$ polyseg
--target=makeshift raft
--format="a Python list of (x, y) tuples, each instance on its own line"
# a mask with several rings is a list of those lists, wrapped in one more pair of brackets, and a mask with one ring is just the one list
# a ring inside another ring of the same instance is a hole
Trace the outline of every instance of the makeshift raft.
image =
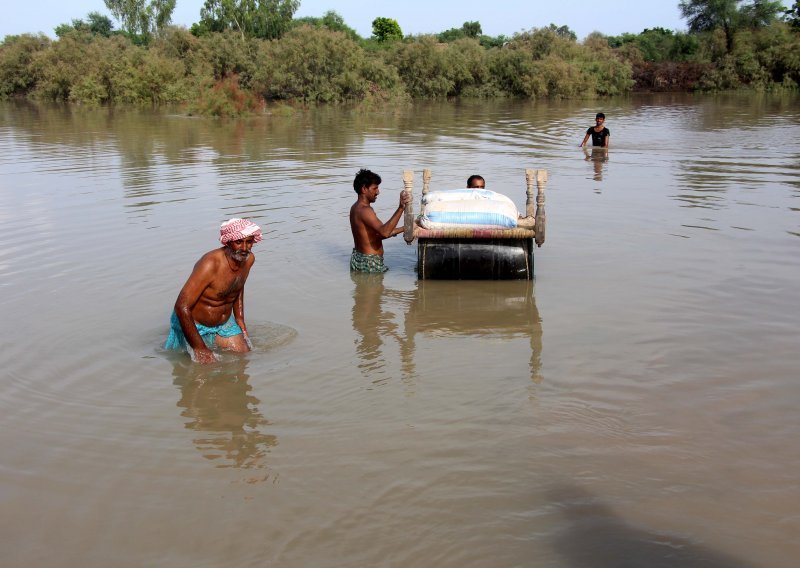
[(404, 209), (404, 239), (409, 244), (418, 239), (418, 252), (417, 271), (419, 279), (504, 279), (531, 280), (534, 274), (533, 246), (541, 247), (545, 239), (545, 220), (544, 193), (547, 180), (547, 170), (526, 169), (526, 216), (519, 215), (515, 227), (511, 228), (460, 225), (441, 228), (425, 228), (420, 222), (425, 213), (426, 197), (430, 191), (431, 170), (425, 169), (423, 173), (423, 185), (419, 216), (415, 216), (413, 209), (413, 172), (408, 170), (403, 173), (404, 189), (412, 195), (412, 201)]

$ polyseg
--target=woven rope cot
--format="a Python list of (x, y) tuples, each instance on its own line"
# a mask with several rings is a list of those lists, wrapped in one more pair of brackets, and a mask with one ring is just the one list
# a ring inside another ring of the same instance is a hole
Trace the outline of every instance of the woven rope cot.
[[(540, 248), (544, 242), (546, 222), (544, 196), (547, 179), (547, 170), (526, 169), (526, 214), (518, 218), (516, 228), (502, 228), (492, 229), (463, 226), (438, 229), (427, 229), (421, 226), (413, 210), (413, 172), (406, 169), (403, 174), (404, 188), (412, 197), (404, 212), (404, 239), (409, 245), (418, 240), (418, 255), (417, 270), (419, 279), (533, 279), (533, 243)], [(421, 208), (425, 197), (430, 192), (431, 169), (424, 169)]]

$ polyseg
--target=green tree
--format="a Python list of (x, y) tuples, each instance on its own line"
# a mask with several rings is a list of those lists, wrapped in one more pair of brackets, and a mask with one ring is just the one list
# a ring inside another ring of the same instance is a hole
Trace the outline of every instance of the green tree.
[(114, 29), (113, 22), (106, 16), (95, 11), (96, 12), (90, 12), (87, 16), (87, 23), (89, 30), (92, 34), (108, 37), (113, 33)]
[(683, 62), (696, 60), (698, 52), (700, 51), (700, 43), (698, 39), (695, 35), (683, 32), (679, 32), (674, 35), (673, 41), (668, 58), (673, 61), (681, 61)]
[(791, 8), (784, 10), (785, 17), (787, 21), (794, 30), (800, 31), (800, 0), (795, 0), (794, 4)]
[(552, 23), (547, 27), (555, 32), (557, 36), (574, 41), (578, 40), (577, 39), (577, 35), (568, 26), (564, 25), (560, 26), (556, 26), (556, 24)]
[(646, 29), (637, 37), (636, 44), (641, 51), (645, 61), (658, 62), (662, 61), (671, 56), (671, 49), (674, 42), (674, 36), (672, 31), (657, 27), (652, 29)]
[(438, 41), (444, 43), (451, 43), (463, 38), (470, 38), (479, 39), (482, 35), (482, 29), (480, 24), (477, 20), (470, 22), (464, 22), (460, 28), (452, 28), (439, 33), (437, 36)]
[(450, 43), (456, 41), (465, 37), (464, 30), (461, 28), (451, 28), (437, 34), (437, 40), (442, 43)]
[(343, 17), (335, 11), (329, 9), (323, 16), (321, 20), (323, 26), (333, 31), (338, 31), (343, 33), (352, 39), (358, 38), (358, 35), (353, 28), (349, 27), (344, 21)]
[(765, 26), (776, 20), (779, 13), (783, 11), (782, 3), (777, 0), (754, 0), (740, 7), (742, 0), (680, 0), (679, 7), (682, 15), (687, 21), (689, 30), (693, 32), (704, 32), (722, 29), (725, 35), (727, 52), (732, 52), (734, 35), (740, 28), (755, 28)]
[(103, 0), (106, 6), (117, 20), (121, 23), (124, 30), (133, 36), (139, 36), (146, 40), (149, 39), (150, 35), (161, 30), (170, 23), (172, 14), (177, 0)]
[(781, 0), (752, 0), (750, 4), (744, 6), (740, 9), (743, 25), (754, 29), (766, 27), (777, 20), (780, 14), (784, 12), (783, 6)]
[(624, 33), (620, 36), (607, 36), (608, 44), (613, 48), (625, 59), (632, 62), (654, 62), (659, 63), (669, 61), (677, 62), (693, 60), (699, 49), (700, 43), (697, 35), (683, 32), (675, 32), (660, 27), (645, 29), (640, 34)]
[(487, 49), (493, 48), (494, 47), (499, 48), (508, 43), (511, 38), (501, 34), (501, 35), (495, 37), (484, 35), (480, 36), (479, 41), (481, 46)]
[(480, 23), (477, 21), (469, 21), (463, 23), (462, 28), (465, 36), (471, 38), (477, 38), (481, 36), (483, 32)]
[(290, 27), (293, 16), (300, 4), (300, 0), (206, 0), (200, 13), (201, 19), (199, 26), (193, 26), (193, 33), (200, 35), (206, 31), (219, 32), (230, 29), (239, 33), (242, 38), (249, 37), (256, 37), (266, 39), (275, 39), (281, 37)]
[(78, 19), (74, 19), (71, 24), (60, 24), (53, 29), (57, 37), (61, 38), (70, 33), (72, 33), (85, 26), (85, 22)]
[(731, 52), (733, 45), (733, 36), (738, 24), (738, 5), (741, 0), (680, 0), (679, 7), (682, 15), (687, 21), (689, 30), (693, 32), (705, 32), (721, 28), (725, 34), (727, 50)]
[(385, 42), (393, 40), (399, 40), (404, 37), (398, 22), (394, 19), (383, 17), (376, 17), (372, 23), (373, 37), (380, 42)]
[(106, 37), (110, 37), (114, 30), (113, 23), (110, 18), (98, 12), (90, 12), (87, 16), (87, 21), (80, 19), (73, 19), (71, 24), (62, 24), (56, 27), (54, 31), (58, 37), (63, 37), (65, 34), (73, 32), (86, 32), (92, 35), (96, 35)]
[(332, 31), (337, 31), (343, 33), (352, 40), (357, 41), (362, 40), (357, 32), (346, 24), (342, 16), (335, 11), (329, 10), (321, 18), (317, 17), (310, 17), (297, 18), (292, 21), (292, 27), (299, 27), (303, 25), (307, 25), (316, 28), (326, 28)]

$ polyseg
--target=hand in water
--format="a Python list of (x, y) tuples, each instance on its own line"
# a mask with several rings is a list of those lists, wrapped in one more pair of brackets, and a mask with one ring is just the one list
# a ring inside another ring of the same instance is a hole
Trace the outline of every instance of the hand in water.
[(207, 348), (203, 348), (198, 350), (190, 351), (191, 357), (193, 361), (202, 364), (209, 364), (214, 363), (218, 360), (218, 356), (214, 352)]

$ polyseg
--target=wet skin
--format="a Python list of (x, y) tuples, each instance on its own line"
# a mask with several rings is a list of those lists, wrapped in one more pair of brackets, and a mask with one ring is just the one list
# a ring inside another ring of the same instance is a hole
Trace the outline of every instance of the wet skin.
[(411, 196), (404, 191), (401, 192), (398, 207), (386, 223), (382, 223), (371, 206), (376, 200), (380, 192), (378, 184), (373, 184), (369, 186), (364, 186), (360, 189), (358, 198), (351, 208), (350, 213), (350, 224), (356, 250), (364, 254), (376, 254), (383, 255), (384, 250), (381, 242), (385, 239), (403, 232), (403, 228), (396, 228), (404, 211), (405, 205), (411, 201)]
[(245, 283), (255, 259), (251, 251), (254, 241), (253, 236), (243, 239), (229, 242), (221, 248), (206, 253), (195, 265), (192, 273), (180, 292), (175, 305), (175, 311), (187, 341), (193, 350), (198, 362), (207, 363), (215, 361), (213, 354), (205, 345), (195, 326), (195, 322), (208, 326), (216, 326), (227, 322), (232, 313), (243, 334), (226, 338), (217, 336), (215, 341), (218, 346), (227, 349), (242, 352), (249, 350), (246, 340), (247, 330), (243, 315), (244, 307), (243, 297)]

